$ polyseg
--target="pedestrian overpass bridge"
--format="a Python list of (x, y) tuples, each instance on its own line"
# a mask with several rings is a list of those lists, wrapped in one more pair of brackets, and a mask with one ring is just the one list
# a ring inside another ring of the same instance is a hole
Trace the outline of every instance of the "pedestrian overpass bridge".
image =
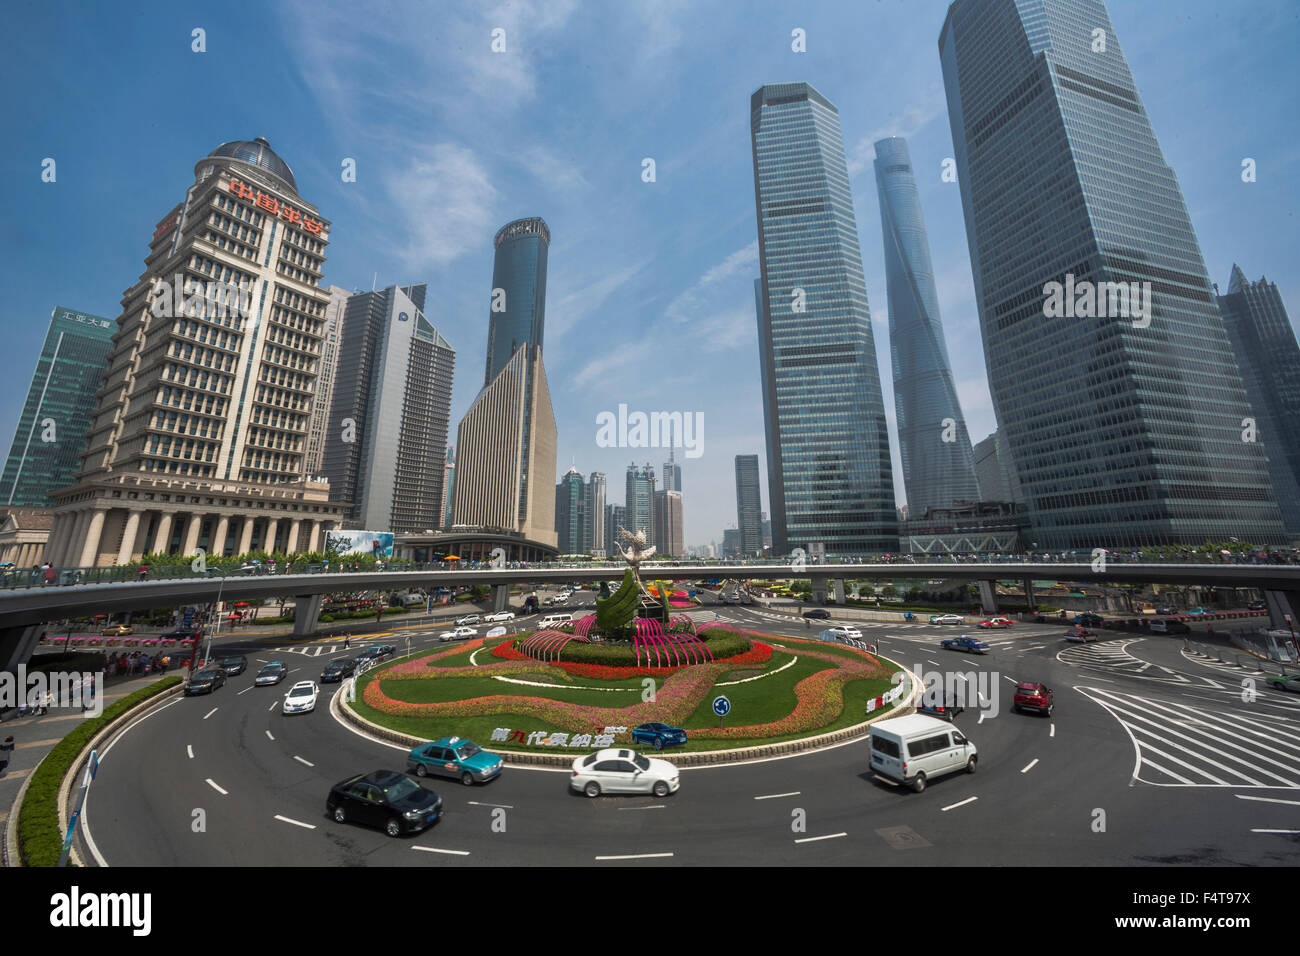
[[(475, 584), (493, 587), (493, 610), (506, 609), (510, 585), (594, 582), (620, 579), (626, 565), (619, 561), (589, 565), (557, 566), (551, 563), (509, 567), (449, 568), (442, 565), (412, 569), (244, 575), (210, 568), (203, 575), (188, 566), (150, 569), (150, 580), (129, 579), (130, 568), (106, 568), (63, 571), (60, 579), (94, 582), (43, 587), (25, 573), (11, 579), (0, 593), (0, 668), (10, 670), (29, 658), (47, 622), (89, 615), (228, 601), (290, 597), (296, 602), (295, 636), (315, 634), (324, 594), (349, 591), (426, 589)], [(1287, 614), (1300, 621), (1300, 565), (1145, 562), (1109, 562), (1099, 568), (1090, 563), (988, 561), (949, 563), (858, 563), (794, 565), (788, 562), (746, 562), (723, 564), (694, 564), (683, 562), (647, 562), (640, 567), (641, 579), (683, 582), (709, 579), (774, 580), (811, 579), (814, 603), (826, 603), (828, 593), (843, 601), (845, 579), (931, 579), (964, 580), (978, 585), (984, 613), (996, 612), (996, 581), (1021, 581), (1033, 606), (1032, 580), (1046, 580), (1093, 585), (1127, 583), (1258, 589), (1264, 593), (1273, 624), (1284, 627)]]

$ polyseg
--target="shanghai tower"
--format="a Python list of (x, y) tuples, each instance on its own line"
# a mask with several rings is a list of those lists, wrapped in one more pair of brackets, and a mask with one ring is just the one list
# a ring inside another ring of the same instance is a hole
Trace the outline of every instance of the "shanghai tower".
[(874, 166), (881, 215), (886, 272), (895, 407), (909, 514), (922, 518), (927, 508), (949, 508), (956, 500), (975, 501), (980, 499), (971, 444), (956, 392), (943, 333), (926, 230), (907, 143), (902, 137), (889, 137), (876, 142)]
[(806, 82), (763, 85), (751, 96), (751, 126), (761, 279), (758, 307), (759, 340), (774, 554), (785, 554), (795, 547), (822, 546), (828, 557), (893, 552), (899, 547), (888, 436), (858, 237), (837, 108)]
[[(1191, 544), (1238, 538), (1262, 545), (1287, 541), (1262, 448), (1242, 431), (1250, 408), (1178, 181), (1165, 160), (1102, 0), (958, 0), (949, 7), (939, 47), (991, 395), (1027, 505), (1031, 534), (1046, 550)], [(1062, 311), (1058, 292), (1064, 287), (1070, 300)]]

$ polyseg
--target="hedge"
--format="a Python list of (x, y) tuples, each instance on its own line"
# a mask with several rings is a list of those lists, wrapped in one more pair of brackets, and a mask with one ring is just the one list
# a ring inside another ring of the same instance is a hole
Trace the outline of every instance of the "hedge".
[(24, 866), (57, 866), (62, 850), (64, 835), (59, 823), (58, 796), (64, 777), (72, 768), (85, 746), (106, 726), (119, 716), (141, 702), (152, 698), (183, 681), (179, 676), (166, 677), (112, 704), (98, 717), (85, 719), (50, 751), (33, 773), (20, 811), (18, 823), (18, 852)]
[[(609, 666), (637, 666), (637, 655), (632, 646), (624, 644), (590, 644), (572, 641), (565, 645), (560, 654), (560, 660), (570, 662)], [(712, 637), (700, 636), (715, 660), (730, 657), (746, 652), (753, 646), (753, 642), (743, 635), (730, 631), (714, 631)], [(643, 649), (640, 656), (646, 657)]]

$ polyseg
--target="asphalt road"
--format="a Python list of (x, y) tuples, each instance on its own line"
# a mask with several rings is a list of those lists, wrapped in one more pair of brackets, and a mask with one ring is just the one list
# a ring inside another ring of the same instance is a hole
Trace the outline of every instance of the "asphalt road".
[[(277, 706), (291, 681), (317, 678), (325, 662), (344, 653), (341, 642), (256, 645), (244, 634), (221, 649), (245, 646), (250, 668), (213, 695), (169, 701), (133, 723), (106, 749), (84, 815), (95, 858), (112, 866), (453, 865), (1158, 865), (1295, 865), (1300, 859), (1300, 698), (1257, 685), (1252, 702), (1242, 700), (1247, 671), (1187, 655), (1181, 638), (1118, 636), (1099, 644), (1069, 645), (1061, 625), (1022, 625), (981, 636), (995, 646), (984, 656), (942, 651), (937, 642), (964, 629), (923, 624), (862, 626), (881, 653), (915, 670), (970, 673), (998, 710), (968, 709), (956, 722), (979, 750), (978, 770), (937, 779), (920, 795), (872, 777), (863, 740), (799, 756), (723, 767), (682, 769), (682, 789), (668, 798), (613, 796), (591, 799), (568, 792), (569, 772), (511, 766), (490, 784), (466, 787), (448, 779), (424, 782), (444, 797), (445, 817), (429, 831), (403, 838), (325, 817), (328, 788), (352, 774), (382, 768), (405, 769), (405, 749), (363, 737), (332, 715), (327, 704), (339, 685), (324, 685), (317, 712), (286, 717)], [(721, 607), (722, 619), (774, 635), (808, 636), (801, 621), (754, 606)], [(1043, 681), (1057, 691), (1054, 717), (1011, 713), (1011, 691), (1019, 680)], [(280, 687), (253, 688), (257, 660), (287, 659), (293, 672)], [(435, 644), (438, 628), (391, 631), (381, 640), (414, 649)]]

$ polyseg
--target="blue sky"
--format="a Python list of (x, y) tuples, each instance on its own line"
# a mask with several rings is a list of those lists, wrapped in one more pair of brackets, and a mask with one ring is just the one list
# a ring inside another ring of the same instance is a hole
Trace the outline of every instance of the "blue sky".
[[(154, 226), (183, 196), (196, 162), (222, 141), (264, 136), (295, 171), (301, 194), (333, 222), (325, 280), (351, 289), (426, 280), (428, 316), (458, 351), (450, 437), (483, 380), (494, 230), (511, 219), (540, 214), (552, 228), (545, 355), (559, 431), (558, 470), (606, 471), (612, 500), (621, 502), (626, 464), (650, 460), (659, 471), (665, 450), (597, 448), (596, 415), (625, 402), (631, 410), (704, 412), (703, 456), (684, 462), (686, 542), (716, 541), (735, 520), (733, 456), (764, 451), (752, 280), (758, 273), (748, 102), (762, 83), (808, 80), (840, 108), (888, 415), (893, 430), (885, 285), (871, 143), (886, 135), (906, 135), (916, 167), (949, 350), (971, 436), (978, 441), (995, 427), (985, 376), (958, 187), (940, 181), (940, 163), (953, 153), (936, 44), (948, 3), (939, 0), (627, 4), (542, 0), (495, 3), (146, 3), (27, 6), (8, 12), (1, 66), (7, 148), (0, 152), (0, 259), (6, 271), (2, 319), (10, 370), (0, 381), (0, 441), (9, 442), (54, 305), (118, 317), (121, 292), (137, 280)], [(1300, 6), (1292, 1), (1110, 0), (1110, 14), (1167, 160), (1180, 180), (1212, 279), (1225, 287), (1232, 262), (1277, 282), (1294, 318), (1299, 311), (1300, 95), (1293, 55), (1300, 37)], [(1241, 183), (1241, 160), (1249, 155), (1258, 163), (1258, 182)], [(57, 182), (39, 179), (45, 156), (57, 160)], [(191, 30), (205, 29), (207, 53), (191, 52)], [(794, 28), (806, 30), (807, 53), (791, 52)], [(492, 30), (505, 29), (506, 53), (491, 52)], [(356, 159), (356, 183), (340, 179), (343, 159)], [(656, 182), (641, 181), (645, 157), (656, 162)]]

